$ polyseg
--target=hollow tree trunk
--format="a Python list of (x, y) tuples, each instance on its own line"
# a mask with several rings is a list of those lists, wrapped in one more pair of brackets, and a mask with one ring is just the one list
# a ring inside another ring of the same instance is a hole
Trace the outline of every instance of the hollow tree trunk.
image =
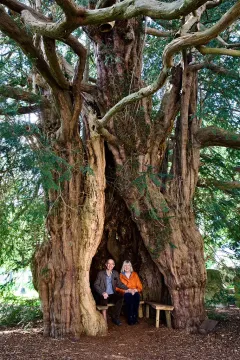
[[(53, 146), (54, 152), (62, 160), (56, 169), (51, 169), (57, 189), (48, 189), (49, 210), (47, 221), (49, 240), (41, 246), (35, 254), (34, 261), (34, 267), (37, 280), (39, 293), (42, 304), (44, 325), (44, 335), (55, 337), (72, 336), (78, 338), (81, 333), (89, 335), (101, 335), (106, 334), (106, 324), (102, 316), (96, 309), (96, 305), (92, 296), (89, 280), (89, 272), (92, 259), (101, 240), (104, 222), (105, 188), (105, 157), (103, 141), (99, 135), (93, 132), (89, 132), (89, 137), (85, 150), (82, 144), (77, 127), (68, 141), (55, 142)], [(91, 115), (89, 115), (89, 124), (91, 124)], [(46, 125), (47, 119), (44, 119)]]
[(140, 233), (135, 222), (131, 219), (131, 214), (124, 201), (117, 191), (114, 185), (116, 182), (116, 175), (114, 169), (114, 165), (112, 161), (112, 155), (106, 148), (106, 161), (108, 165), (106, 169), (106, 180), (108, 184), (106, 191), (105, 220), (104, 230), (102, 239), (96, 254), (93, 259), (91, 269), (91, 276), (92, 284), (95, 279), (98, 271), (104, 268), (104, 264), (108, 258), (114, 258), (116, 270), (120, 271), (124, 260), (130, 260), (133, 266), (134, 270), (138, 272), (144, 284), (143, 295), (145, 300), (162, 301), (163, 297), (167, 295), (167, 289), (163, 282), (163, 278), (158, 268), (151, 258), (144, 244)]
[[(137, 225), (145, 245), (155, 263), (163, 275), (171, 296), (174, 307), (174, 323), (175, 327), (195, 331), (205, 315), (203, 301), (206, 277), (203, 253), (203, 241), (196, 226), (191, 204), (196, 184), (199, 164), (199, 151), (193, 148), (192, 139), (200, 125), (196, 119), (197, 83), (196, 73), (188, 71), (186, 60), (183, 72), (180, 66), (173, 69), (171, 79), (166, 87), (159, 112), (155, 119), (151, 122), (151, 105), (148, 99), (132, 105), (128, 105), (124, 111), (116, 116), (109, 125), (109, 131), (120, 139), (119, 145), (109, 145), (115, 161), (117, 176), (116, 186), (132, 215), (132, 218)], [(121, 99), (123, 95), (135, 91), (141, 86), (141, 52), (143, 40), (139, 23), (137, 19), (124, 22), (117, 22), (112, 32), (100, 38), (94, 38), (97, 44), (98, 76), (99, 98), (104, 99), (101, 106), (106, 110)], [(164, 169), (167, 158), (167, 140), (169, 135), (174, 129), (175, 135), (173, 141), (174, 148), (171, 173), (159, 174), (160, 169)], [(117, 48), (117, 58), (113, 58), (107, 63), (108, 56)], [(174, 121), (180, 111), (180, 116)]]

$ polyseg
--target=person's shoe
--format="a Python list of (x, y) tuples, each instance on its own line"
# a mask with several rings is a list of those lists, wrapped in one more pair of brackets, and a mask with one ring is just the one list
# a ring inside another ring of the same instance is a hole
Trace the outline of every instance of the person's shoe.
[(133, 317), (133, 322), (132, 320), (133, 324), (133, 325), (138, 324), (139, 324), (138, 318), (134, 316)]
[(112, 321), (115, 325), (120, 326), (122, 325), (121, 321), (118, 319), (116, 319), (112, 318)]
[(128, 324), (129, 325), (133, 325), (134, 324), (134, 320), (132, 316), (128, 316), (128, 322), (127, 320)]

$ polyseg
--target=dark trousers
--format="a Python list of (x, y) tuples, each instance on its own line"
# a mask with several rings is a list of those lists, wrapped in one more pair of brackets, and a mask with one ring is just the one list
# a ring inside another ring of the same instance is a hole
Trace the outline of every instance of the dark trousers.
[(133, 296), (131, 293), (125, 293), (124, 296), (124, 300), (126, 305), (127, 319), (129, 324), (135, 324), (138, 320), (138, 311), (140, 299), (140, 295), (137, 291)]
[(103, 296), (100, 296), (100, 305), (105, 305), (105, 306), (109, 303), (113, 303), (116, 305), (111, 310), (112, 318), (116, 320), (118, 320), (119, 319), (124, 299), (122, 295), (115, 293), (114, 294), (110, 294), (107, 299), (104, 299)]

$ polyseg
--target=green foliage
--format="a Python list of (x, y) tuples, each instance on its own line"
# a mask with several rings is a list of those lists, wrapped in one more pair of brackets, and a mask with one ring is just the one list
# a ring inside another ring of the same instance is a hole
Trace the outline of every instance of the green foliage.
[(236, 307), (237, 305), (240, 309), (240, 268), (238, 268), (236, 272), (236, 275), (234, 279), (234, 287), (235, 293)]
[[(173, 175), (159, 172), (160, 173), (156, 173), (152, 166), (148, 166), (146, 171), (144, 172), (139, 173), (139, 176), (135, 178), (132, 182), (132, 183), (137, 189), (142, 196), (146, 190), (147, 191), (148, 186), (147, 181), (147, 177), (149, 177), (154, 184), (155, 185), (160, 188), (165, 188), (164, 180), (167, 178), (167, 179), (171, 179)], [(166, 207), (166, 203), (164, 202), (161, 206), (163, 212), (167, 212), (170, 210)]]
[(214, 295), (211, 299), (207, 299), (205, 302), (205, 304), (207, 308), (216, 307), (216, 305), (222, 304), (224, 305), (235, 304), (235, 299), (234, 294), (230, 294), (228, 290), (229, 289), (222, 288), (221, 290)]
[[(34, 124), (30, 124), (20, 120), (6, 122), (4, 121), (0, 122), (0, 132), (1, 136), (0, 145), (0, 149), (2, 160), (0, 167), (1, 186), (0, 187), (0, 219), (1, 223), (0, 234), (0, 267), (4, 264), (5, 268), (14, 270), (25, 267), (30, 263), (32, 255), (36, 246), (42, 242), (45, 236), (45, 219), (47, 212), (46, 205), (44, 199), (44, 191), (54, 190), (59, 191), (63, 182), (71, 179), (72, 169), (66, 161), (66, 160), (58, 156), (52, 151), (45, 139), (41, 137), (37, 128)], [(35, 146), (33, 142), (34, 136), (38, 136), (42, 146)], [(84, 170), (91, 172), (90, 167)]]
[[(16, 285), (14, 280), (10, 280), (5, 284), (0, 286), (0, 326), (13, 326), (18, 325), (25, 326), (42, 318), (42, 313), (40, 305), (40, 301), (37, 299), (28, 299), (14, 295), (13, 292)], [(28, 283), (28, 288), (32, 285)]]
[(141, 213), (139, 207), (138, 209), (137, 203), (136, 205), (135, 203), (131, 205), (131, 208), (133, 212), (135, 217), (139, 217)]
[[(234, 189), (223, 191), (217, 188), (214, 183), (203, 188), (197, 188), (194, 203), (195, 211), (198, 224), (203, 234), (205, 242), (205, 248), (208, 256), (214, 256), (214, 252), (221, 247), (228, 248), (234, 250), (235, 256), (240, 257), (239, 236), (240, 219), (239, 214), (240, 190)], [(217, 149), (206, 149), (202, 151), (201, 158), (202, 165), (200, 168), (200, 175), (202, 179), (206, 178), (209, 179), (223, 181), (239, 181), (240, 177), (238, 172), (235, 170), (238, 166), (239, 162), (239, 156), (237, 150), (219, 148)]]
[(0, 167), (1, 184), (0, 189), (0, 219), (1, 223), (0, 232), (0, 267), (4, 264), (6, 268), (13, 269), (24, 267), (29, 263), (35, 246), (42, 240), (43, 234), (43, 225), (45, 213), (45, 209), (40, 188), (40, 180), (39, 173), (34, 171), (35, 163), (34, 156), (22, 138), (23, 131), (23, 127), (18, 124), (15, 128), (14, 124), (8, 124), (8, 132), (6, 132), (6, 127), (4, 123), (0, 123), (0, 128), (1, 137), (0, 146), (2, 160)]
[(213, 308), (220, 304), (225, 306), (232, 305), (237, 305), (238, 301), (238, 288), (237, 283), (239, 286), (239, 278), (238, 280), (239, 268), (230, 268), (225, 265), (217, 270), (215, 269), (207, 269), (207, 282), (205, 298), (205, 303), (207, 308)]
[[(22, 52), (18, 47), (17, 49), (15, 42), (6, 36), (2, 36), (0, 40), (1, 47), (2, 47), (0, 55), (0, 67), (1, 81), (1, 85), (6, 84), (12, 86), (20, 85), (21, 86), (26, 86), (30, 67), (30, 63), (26, 56)], [(13, 77), (13, 69), (15, 70)], [(0, 100), (4, 100), (0, 96)]]
[(132, 183), (138, 190), (141, 195), (145, 194), (144, 193), (147, 189), (146, 177), (146, 173), (143, 173), (143, 174), (133, 180)]
[(13, 296), (9, 296), (4, 298), (0, 300), (0, 326), (13, 326), (18, 325), (25, 326), (42, 318), (42, 313), (39, 300), (34, 299), (28, 300)]
[(88, 174), (93, 176), (94, 174), (93, 169), (88, 165), (84, 166), (82, 166), (80, 167), (80, 171), (84, 174)]

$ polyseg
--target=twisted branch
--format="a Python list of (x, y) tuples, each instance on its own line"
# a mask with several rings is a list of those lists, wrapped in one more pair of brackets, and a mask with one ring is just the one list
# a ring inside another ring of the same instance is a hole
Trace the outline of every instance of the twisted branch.
[(185, 48), (192, 46), (198, 46), (207, 43), (214, 38), (221, 32), (233, 23), (240, 15), (240, 1), (238, 1), (217, 23), (210, 28), (204, 31), (192, 34), (188, 34), (178, 38), (169, 43), (166, 47), (163, 53), (163, 67), (157, 80), (150, 85), (134, 93), (129, 95), (121, 100), (109, 110), (101, 120), (97, 120), (97, 125), (99, 129), (107, 125), (112, 116), (123, 109), (127, 104), (140, 100), (145, 97), (149, 96), (153, 94), (161, 88), (164, 84), (166, 80), (169, 73), (169, 69), (173, 66), (173, 56), (178, 52)]
[[(57, 23), (46, 21), (43, 20), (42, 16), (38, 16), (38, 13), (30, 10), (26, 8), (21, 12), (22, 18), (26, 24), (32, 28), (36, 32), (42, 35), (54, 38), (66, 38), (76, 29), (80, 26), (87, 25), (98, 25), (110, 21), (124, 19), (129, 19), (138, 16), (148, 16), (154, 19), (165, 19), (169, 20), (178, 18), (181, 16), (185, 16), (207, 2), (207, 0), (180, 0), (167, 3), (156, 0), (134, 0), (126, 0), (117, 3), (110, 7), (91, 10), (75, 6), (74, 2), (70, 0), (57, 0), (58, 5), (61, 7), (65, 14), (63, 20)], [(5, 4), (10, 7), (10, 1), (5, 0)], [(18, 3), (16, 0), (14, 3)]]
[(196, 134), (195, 138), (196, 142), (196, 146), (200, 146), (202, 148), (212, 146), (220, 146), (237, 149), (240, 149), (240, 134), (232, 133), (226, 130), (212, 126), (208, 126), (210, 127), (203, 128), (199, 130)]

